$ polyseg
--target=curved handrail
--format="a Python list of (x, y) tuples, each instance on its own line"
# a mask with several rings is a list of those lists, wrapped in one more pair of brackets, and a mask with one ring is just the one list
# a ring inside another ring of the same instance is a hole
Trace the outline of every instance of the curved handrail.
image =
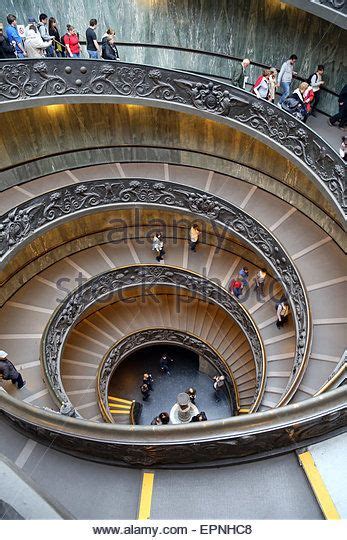
[(89, 101), (92, 95), (93, 101), (132, 102), (143, 105), (158, 106), (183, 111), (193, 111), (197, 114), (236, 126), (265, 142), (293, 161), (309, 175), (334, 206), (344, 224), (347, 211), (347, 191), (344, 179), (345, 164), (337, 152), (309, 127), (269, 102), (257, 98), (248, 92), (216, 80), (195, 75), (191, 73), (159, 68), (151, 66), (116, 62), (101, 62), (97, 60), (53, 59), (38, 60), (28, 60), (24, 62), (12, 61), (0, 61), (0, 73), (4, 82), (0, 87), (0, 111), (13, 108), (35, 106), (39, 104)]
[(131, 333), (120, 339), (108, 349), (98, 367), (97, 382), (98, 404), (104, 418), (109, 422), (113, 422), (113, 418), (109, 410), (108, 396), (109, 392), (109, 384), (115, 371), (124, 360), (132, 353), (146, 346), (150, 343), (180, 345), (193, 351), (201, 356), (221, 373), (225, 375), (230, 400), (235, 414), (240, 408), (239, 395), (237, 385), (231, 369), (220, 353), (204, 339), (190, 332), (171, 328), (144, 328)]
[(227, 291), (210, 280), (191, 271), (174, 266), (151, 264), (139, 264), (117, 268), (104, 272), (91, 278), (67, 295), (53, 313), (45, 328), (41, 342), (41, 361), (49, 388), (57, 403), (65, 402), (71, 403), (64, 388), (61, 376), (61, 360), (65, 344), (68, 336), (76, 325), (92, 307), (101, 303), (105, 297), (109, 298), (118, 292), (140, 286), (148, 295), (148, 287), (164, 285), (188, 291), (193, 298), (201, 298), (217, 305), (231, 317), (241, 329), (248, 340), (254, 359), (256, 371), (254, 402), (250, 411), (255, 411), (259, 405), (265, 388), (266, 368), (266, 358), (264, 346), (257, 327), (251, 316), (241, 303)]
[(291, 377), (279, 404), (283, 405), (291, 398), (302, 378), (309, 356), (312, 337), (310, 312), (306, 290), (301, 278), (288, 253), (271, 232), (246, 212), (233, 204), (213, 195), (208, 195), (200, 189), (171, 182), (159, 182), (155, 180), (134, 178), (128, 180), (122, 179), (93, 181), (63, 187), (52, 193), (43, 194), (20, 205), (3, 216), (0, 222), (0, 253), (3, 267), (10, 257), (36, 236), (42, 235), (44, 231), (70, 218), (74, 214), (79, 215), (93, 211), (119, 206), (152, 206), (172, 208), (181, 212), (188, 212), (222, 226), (225, 230), (249, 243), (256, 252), (267, 261), (281, 281), (291, 305), (296, 327), (296, 350)]
[[(117, 41), (117, 47), (149, 48), (160, 50), (166, 50), (200, 55), (213, 58), (217, 58), (234, 62), (241, 63), (243, 59), (242, 57), (235, 56), (225, 53), (211, 51), (207, 51), (203, 49), (197, 49), (186, 47), (172, 45), (141, 42)], [(187, 69), (186, 71), (196, 74), (221, 79), (230, 82), (230, 77), (221, 76), (220, 74), (215, 74)], [(252, 60), (250, 65), (263, 69), (270, 69), (271, 67), (275, 67)], [(322, 92), (332, 95), (337, 98), (339, 94), (335, 91), (325, 86), (321, 87)], [(296, 74), (293, 78), (301, 82), (305, 82), (307, 78)], [(86, 41), (81, 40), (80, 45), (86, 45)], [(280, 70), (280, 66), (276, 67), (278, 73)], [(97, 43), (101, 45), (101, 41)], [(248, 86), (252, 86), (251, 82)], [(326, 114), (324, 111), (320, 111)]]
[(347, 423), (347, 387), (342, 387), (317, 397), (311, 398), (297, 404), (252, 415), (242, 415), (220, 420), (176, 426), (126, 426), (95, 422), (65, 417), (41, 409), (14, 398), (0, 388), (0, 409), (3, 416), (18, 430), (50, 447), (81, 457), (113, 464), (121, 462), (131, 465), (138, 466), (216, 462), (224, 460), (235, 462), (277, 453), (307, 445), (345, 430)]
[(321, 387), (313, 396), (317, 396), (329, 390), (338, 386), (342, 385), (344, 380), (346, 380), (347, 376), (347, 350), (345, 350), (340, 360), (328, 378)]

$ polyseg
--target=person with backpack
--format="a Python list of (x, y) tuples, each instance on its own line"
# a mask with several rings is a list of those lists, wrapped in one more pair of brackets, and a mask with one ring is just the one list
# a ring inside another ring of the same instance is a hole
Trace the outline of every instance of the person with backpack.
[(240, 269), (239, 274), (240, 277), (244, 288), (249, 286), (249, 280), (248, 282), (249, 276), (249, 272), (248, 268), (244, 266)]
[(322, 78), (324, 71), (324, 66), (322, 65), (318, 65), (316, 72), (311, 75), (310, 76), (307, 80), (307, 83), (310, 85), (312, 89), (314, 94), (314, 98), (312, 106), (311, 114), (316, 117), (315, 110), (319, 102), (320, 98), (320, 94), (322, 85), (324, 85), (324, 80), (323, 82)]
[(238, 299), (242, 293), (243, 288), (243, 284), (241, 278), (237, 277), (236, 279), (232, 279), (231, 282), (230, 289), (232, 294)]
[(282, 90), (282, 94), (279, 100), (278, 105), (280, 107), (290, 94), (292, 81), (294, 75), (296, 75), (296, 72), (294, 72), (294, 67), (297, 60), (297, 56), (293, 53), (288, 60), (282, 64), (281, 69), (278, 76), (278, 83)]
[(28, 58), (45, 58), (45, 51), (52, 45), (52, 41), (44, 41), (39, 33), (37, 28), (34, 24), (29, 27), (26, 39), (25, 40), (25, 49)]
[(276, 318), (277, 316), (276, 324), (277, 328), (281, 328), (288, 321), (289, 307), (287, 302), (284, 298), (282, 301), (277, 304), (276, 305)]
[(17, 19), (15, 15), (9, 14), (7, 17), (8, 24), (5, 29), (6, 35), (8, 41), (15, 49), (15, 53), (18, 58), (22, 59), (26, 57), (26, 53), (23, 42), (22, 37), (19, 35), (17, 27)]
[(81, 53), (81, 49), (79, 41), (79, 35), (75, 29), (72, 25), (68, 24), (67, 27), (67, 33), (64, 35), (63, 40), (66, 47), (67, 52), (67, 56), (73, 58), (80, 58)]
[(270, 86), (270, 82), (269, 80), (271, 75), (271, 71), (269, 69), (265, 69), (262, 74), (257, 80), (252, 89), (252, 93), (253, 93), (259, 98), (268, 99)]
[(17, 384), (17, 388), (20, 389), (26, 384), (21, 375), (10, 360), (8, 360), (8, 353), (2, 350), (0, 353), (0, 378), (6, 381), (11, 380), (13, 384)]
[(307, 89), (305, 90), (303, 94), (304, 102), (306, 107), (307, 115), (309, 115), (312, 111), (312, 104), (314, 100), (314, 93), (312, 87), (308, 85)]
[(8, 38), (4, 36), (3, 32), (3, 28), (1, 24), (0, 29), (0, 59), (16, 58), (15, 49), (15, 47), (9, 42)]

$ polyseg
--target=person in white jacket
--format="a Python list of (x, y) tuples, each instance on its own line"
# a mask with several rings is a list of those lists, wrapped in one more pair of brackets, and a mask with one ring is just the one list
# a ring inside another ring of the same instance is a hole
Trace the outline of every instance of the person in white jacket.
[(52, 40), (48, 41), (43, 41), (35, 26), (36, 25), (31, 25), (28, 30), (28, 32), (25, 41), (25, 49), (28, 58), (41, 58), (45, 56), (45, 50), (52, 45)]

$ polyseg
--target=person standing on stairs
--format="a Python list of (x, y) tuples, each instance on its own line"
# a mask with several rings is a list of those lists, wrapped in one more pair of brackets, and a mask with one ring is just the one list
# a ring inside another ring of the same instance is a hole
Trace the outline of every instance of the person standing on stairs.
[(288, 320), (289, 308), (287, 301), (284, 299), (277, 304), (276, 305), (276, 311), (277, 319), (276, 324), (277, 328), (282, 328), (283, 326), (287, 321)]
[(282, 90), (282, 94), (277, 105), (281, 107), (283, 102), (287, 99), (291, 92), (291, 88), (293, 76), (297, 74), (294, 71), (294, 67), (297, 60), (297, 56), (293, 53), (288, 60), (283, 63), (277, 81), (280, 86)]
[(198, 243), (200, 234), (201, 234), (199, 228), (197, 224), (193, 224), (189, 231), (190, 243), (190, 247), (191, 251), (195, 252), (196, 251), (196, 247)]
[(152, 242), (152, 251), (154, 251), (156, 255), (156, 259), (159, 263), (163, 258), (164, 254), (165, 255), (164, 247), (164, 243), (162, 234), (158, 231), (154, 236)]
[(234, 279), (232, 279), (231, 284), (231, 293), (237, 298), (239, 298), (242, 293), (243, 288), (243, 284), (240, 277), (239, 276)]
[(334, 126), (338, 121), (339, 123), (339, 128), (343, 130), (346, 125), (347, 121), (347, 84), (345, 84), (339, 95), (338, 101), (339, 107), (339, 112), (333, 116), (329, 117), (328, 122), (330, 126)]
[(320, 99), (321, 88), (324, 84), (324, 82), (322, 78), (324, 71), (324, 66), (322, 65), (318, 65), (316, 72), (311, 75), (307, 81), (309, 85), (310, 85), (312, 89), (314, 94), (314, 98), (312, 106), (311, 113), (314, 116), (316, 116), (315, 111)]
[(246, 58), (239, 64), (238, 64), (233, 74), (232, 80), (232, 84), (242, 89), (245, 89), (246, 81), (247, 83), (248, 78), (246, 75), (246, 71), (248, 68), (250, 64), (250, 59)]
[(1, 350), (0, 353), (0, 377), (4, 380), (11, 380), (13, 384), (17, 384), (18, 389), (20, 389), (27, 383), (23, 379), (21, 374), (17, 370), (10, 360), (8, 360), (8, 352)]
[(264, 296), (264, 286), (267, 273), (266, 269), (265, 268), (261, 268), (257, 273), (254, 279), (255, 279), (255, 290), (260, 292), (261, 296)]

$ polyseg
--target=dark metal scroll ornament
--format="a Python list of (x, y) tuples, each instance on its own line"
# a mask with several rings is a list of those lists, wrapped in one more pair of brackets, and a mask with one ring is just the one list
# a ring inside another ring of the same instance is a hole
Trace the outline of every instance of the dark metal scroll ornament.
[[(272, 234), (256, 220), (244, 211), (231, 203), (212, 195), (208, 195), (199, 189), (169, 182), (162, 182), (146, 179), (99, 180), (67, 186), (53, 192), (44, 194), (20, 205), (3, 216), (0, 222), (0, 254), (4, 262), (10, 256), (12, 251), (48, 227), (64, 219), (73, 218), (75, 213), (103, 207), (119, 205), (152, 205), (189, 211), (204, 218), (211, 219), (251, 244), (252, 248), (267, 260), (281, 281), (292, 307), (296, 328), (296, 352), (293, 361), (293, 369), (284, 395), (300, 382), (308, 357), (311, 341), (311, 325), (308, 302), (304, 286), (298, 273), (288, 254)], [(76, 299), (76, 310), (79, 303)]]
[(229, 368), (223, 360), (215, 350), (200, 338), (187, 332), (183, 332), (176, 329), (156, 328), (151, 328), (138, 331), (120, 340), (113, 346), (109, 350), (104, 357), (102, 362), (99, 367), (97, 388), (99, 401), (103, 413), (106, 412), (109, 420), (112, 421), (112, 416), (109, 412), (108, 401), (108, 391), (109, 383), (114, 372), (130, 353), (151, 343), (154, 343), (181, 345), (194, 351), (216, 368), (221, 374), (225, 375), (234, 414), (237, 414), (237, 404), (236, 400), (237, 390), (235, 383)]
[(41, 344), (41, 354), (47, 381), (58, 402), (70, 402), (63, 385), (60, 373), (60, 366), (63, 349), (68, 335), (90, 307), (96, 304), (100, 304), (105, 296), (110, 300), (110, 296), (123, 289), (138, 286), (142, 287), (146, 294), (150, 294), (152, 286), (162, 285), (175, 287), (177, 291), (188, 290), (193, 297), (200, 298), (218, 305), (238, 324), (247, 338), (254, 358), (256, 372), (253, 411), (259, 405), (264, 389), (266, 370), (266, 363), (263, 343), (254, 322), (244, 307), (231, 295), (224, 289), (211, 281), (201, 276), (184, 269), (168, 266), (142, 264), (115, 269), (98, 275), (90, 279), (68, 295), (53, 314), (45, 329)]
[(336, 10), (340, 10), (344, 12), (345, 12), (346, 3), (345, 0), (313, 0), (314, 3), (326, 6)]
[(181, 426), (156, 427), (138, 426), (134, 429), (129, 430), (129, 426), (111, 426), (105, 424), (61, 417), (26, 404), (0, 391), (0, 414), (16, 429), (50, 447), (83, 458), (111, 464), (124, 463), (135, 466), (144, 466), (197, 463), (208, 466), (213, 462), (236, 463), (262, 457), (271, 456), (305, 446), (340, 433), (345, 432), (347, 423), (346, 387), (326, 393), (320, 399), (312, 398), (298, 404), (273, 411), (259, 413), (251, 417), (235, 417), (221, 421), (212, 421)]
[(214, 115), (232, 119), (256, 131), (277, 143), (308, 168), (329, 194), (343, 216), (347, 211), (347, 193), (344, 177), (344, 163), (337, 153), (313, 131), (304, 124), (287, 113), (241, 89), (197, 75), (143, 65), (109, 62), (56, 59), (46, 59), (41, 61), (27, 60), (0, 61), (0, 103), (13, 100), (29, 100), (37, 97), (98, 95), (157, 100), (161, 102), (184, 105)]

